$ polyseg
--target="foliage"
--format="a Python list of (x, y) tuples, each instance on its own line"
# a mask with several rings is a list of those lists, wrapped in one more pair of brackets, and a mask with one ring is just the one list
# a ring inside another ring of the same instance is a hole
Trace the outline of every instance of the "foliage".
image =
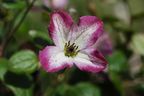
[[(42, 70), (39, 63), (38, 56), (38, 52), (44, 47), (48, 45), (53, 45), (52, 41), (48, 35), (47, 29), (49, 22), (49, 14), (51, 10), (44, 5), (41, 0), (31, 3), (35, 0), (0, 0), (0, 96), (144, 96), (144, 44), (144, 5), (144, 0), (71, 0), (67, 9), (76, 21), (81, 15), (92, 15), (97, 16), (103, 20), (105, 29), (111, 38), (114, 49), (112, 54), (109, 56), (105, 56), (108, 62), (107, 71), (95, 74), (82, 72), (75, 68), (74, 68), (67, 73), (67, 69), (57, 73), (47, 73)], [(138, 55), (139, 59), (136, 58)]]

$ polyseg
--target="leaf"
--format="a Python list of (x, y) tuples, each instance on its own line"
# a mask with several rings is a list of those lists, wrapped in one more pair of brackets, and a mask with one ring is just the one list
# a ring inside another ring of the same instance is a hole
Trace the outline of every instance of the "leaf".
[(62, 84), (59, 86), (58, 87), (55, 92), (54, 95), (55, 96), (70, 96), (68, 95), (67, 95), (67, 91), (70, 90), (71, 86), (70, 86), (66, 84)]
[(121, 94), (123, 96), (124, 93), (122, 92), (124, 92), (123, 89), (122, 83), (120, 75), (120, 73), (127, 72), (128, 68), (128, 66), (126, 62), (126, 58), (124, 54), (120, 51), (118, 51), (114, 52), (111, 56), (108, 57), (109, 66), (108, 67), (109, 71), (108, 69), (109, 75), (109, 76), (111, 80), (117, 89)]
[(79, 83), (79, 84), (70, 89), (65, 96), (101, 96), (101, 94), (99, 88), (96, 88), (98, 87), (91, 85), (93, 84), (85, 83)]
[(126, 70), (127, 69), (126, 58), (124, 54), (120, 51), (118, 51), (114, 52), (111, 56), (108, 57), (109, 67), (108, 66), (110, 73), (111, 71), (114, 72), (120, 73)]
[(12, 3), (3, 3), (3, 6), (8, 9), (21, 9), (25, 8), (26, 4), (24, 2), (18, 1), (20, 2)]
[(141, 54), (139, 55), (144, 55), (144, 34), (136, 34), (132, 37), (131, 48), (135, 53)]
[(131, 24), (130, 23), (131, 17), (130, 16), (130, 12), (128, 6), (125, 2), (120, 1), (118, 2), (114, 5), (114, 13), (117, 18), (121, 21), (122, 21), (127, 25)]
[(25, 74), (17, 74), (9, 71), (5, 73), (7, 74), (4, 75), (4, 80), (6, 84), (19, 88), (21, 88), (26, 89), (31, 87), (32, 85), (32, 78), (29, 76)]
[(144, 24), (144, 18), (143, 17), (141, 18), (134, 18), (132, 24), (132, 26), (131, 27), (134, 32), (143, 32)]
[[(43, 15), (41, 14), (39, 14), (39, 12), (31, 10), (29, 14), (27, 16), (18, 30), (14, 35), (15, 38), (20, 45), (25, 42), (27, 42), (31, 40), (32, 39), (33, 31), (33, 30), (36, 31), (35, 37), (36, 36), (40, 36), (38, 37), (45, 38), (43, 39), (48, 41), (50, 40), (48, 36), (47, 29), (47, 22), (46, 24), (42, 21), (44, 21), (43, 19)], [(24, 14), (24, 12), (21, 12), (21, 13), (16, 20), (15, 25), (16, 26)], [(45, 22), (47, 21), (48, 23), (48, 20), (45, 20)], [(47, 40), (46, 38), (47, 36)], [(47, 16), (48, 18), (48, 15)]]
[(94, 12), (95, 10), (96, 16), (99, 16), (103, 18), (109, 18), (107, 17), (115, 19), (114, 12), (113, 13), (114, 9), (113, 11), (114, 7), (114, 3), (118, 2), (116, 1), (112, 2), (108, 2), (108, 0), (103, 1), (99, 0), (92, 0), (95, 2), (92, 2), (95, 7), (96, 7), (94, 11), (93, 9)]
[(7, 87), (12, 90), (15, 95), (16, 96), (33, 96), (33, 88), (25, 89), (18, 88), (8, 85)]
[(35, 53), (29, 50), (25, 50), (18, 52), (13, 55), (10, 59), (11, 64), (9, 64), (9, 67), (10, 71), (17, 73), (31, 73), (37, 70), (38, 66), (38, 62), (37, 57)]
[(87, 0), (70, 0), (70, 4), (72, 4), (76, 10), (79, 16), (80, 15), (88, 15), (89, 13), (89, 11), (87, 7), (88, 7), (88, 3)]
[(16, 96), (33, 96), (33, 90), (32, 81), (32, 77), (28, 75), (24, 74), (16, 74), (8, 71), (5, 75), (4, 78), (5, 83), (8, 88), (12, 90), (15, 95)]
[(144, 6), (144, 0), (128, 0), (129, 8), (130, 6), (131, 13), (133, 16), (140, 15), (144, 13), (144, 9), (143, 11), (144, 7), (143, 4)]
[(3, 80), (4, 78), (4, 74), (7, 72), (8, 68), (9, 61), (7, 59), (1, 58), (0, 59), (0, 80)]
[(120, 92), (121, 96), (123, 96), (124, 92), (123, 88), (124, 90), (120, 76), (118, 74), (113, 72), (109, 72), (109, 75), (111, 80), (115, 86), (118, 91)]

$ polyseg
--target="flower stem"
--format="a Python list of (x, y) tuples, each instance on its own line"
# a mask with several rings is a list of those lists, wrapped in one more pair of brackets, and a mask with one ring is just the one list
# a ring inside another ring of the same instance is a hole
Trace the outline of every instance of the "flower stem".
[[(33, 0), (29, 6), (27, 8), (24, 13), (24, 14), (18, 23), (12, 30), (8, 31), (6, 35), (4, 36), (7, 37), (3, 39), (1, 46), (2, 54), (1, 55), (3, 55), (6, 47), (8, 44), (8, 43), (11, 39), (11, 38), (16, 31), (17, 33), (17, 31), (22, 24), (25, 18), (29, 12), (30, 10), (33, 6), (36, 0)], [(1, 57), (2, 56), (0, 56), (0, 57)]]

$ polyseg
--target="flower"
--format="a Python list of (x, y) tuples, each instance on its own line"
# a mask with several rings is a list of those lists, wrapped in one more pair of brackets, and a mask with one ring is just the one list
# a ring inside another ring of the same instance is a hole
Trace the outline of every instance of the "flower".
[(39, 56), (40, 62), (43, 68), (48, 72), (56, 72), (60, 70), (65, 68), (69, 68), (73, 66), (74, 65), (76, 65), (80, 70), (89, 72), (93, 72), (93, 73), (102, 71), (106, 67), (107, 63), (107, 62), (104, 57), (97, 49), (93, 47), (98, 39), (103, 33), (103, 23), (101, 20), (94, 16), (84, 16), (80, 17), (79, 22), (76, 24), (74, 23), (72, 19), (66, 12), (62, 11), (55, 11), (57, 12), (53, 12), (50, 17), (51, 17), (50, 24), (48, 28), (49, 30), (49, 34), (54, 42), (55, 46), (49, 46), (45, 47), (42, 51), (39, 52)]
[(55, 9), (62, 9), (68, 4), (68, 0), (43, 0), (44, 5), (47, 7)]

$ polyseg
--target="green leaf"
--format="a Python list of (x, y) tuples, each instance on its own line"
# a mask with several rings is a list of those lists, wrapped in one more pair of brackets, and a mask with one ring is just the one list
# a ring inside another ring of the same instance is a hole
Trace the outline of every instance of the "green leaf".
[[(42, 38), (47, 41), (49, 42), (50, 40), (48, 36), (47, 25), (48, 20), (47, 23), (45, 19), (46, 24), (42, 21), (44, 21), (43, 19), (43, 15), (41, 14), (38, 13), (40, 12), (31, 11), (27, 16), (18, 30), (14, 35), (15, 38), (20, 45), (25, 42), (27, 42), (31, 40), (32, 39), (34, 39), (31, 37), (38, 37)], [(18, 17), (15, 23), (15, 25), (18, 24), (18, 23), (24, 14), (24, 12), (21, 12), (21, 13)]]
[(32, 85), (32, 78), (29, 76), (25, 74), (17, 74), (9, 71), (5, 73), (4, 78), (5, 83), (12, 86), (19, 88), (21, 88), (26, 89), (31, 87)]
[(132, 26), (131, 27), (134, 32), (143, 32), (144, 24), (144, 18), (143, 17), (141, 18), (137, 18), (133, 19)]
[(79, 83), (79, 84), (75, 86), (68, 91), (65, 96), (101, 96), (100, 89), (95, 86), (91, 85), (93, 84), (85, 83)]
[(123, 88), (124, 90), (120, 76), (118, 74), (113, 72), (109, 72), (109, 75), (111, 80), (115, 86), (118, 91), (120, 92), (121, 96), (123, 96), (124, 92)]
[(38, 62), (37, 57), (35, 53), (29, 50), (25, 50), (18, 52), (13, 55), (10, 59), (11, 64), (9, 64), (9, 68), (12, 72), (19, 73), (31, 73), (35, 71), (36, 69), (37, 71), (38, 66)]
[(3, 58), (0, 58), (0, 80), (3, 80), (4, 78), (4, 74), (7, 72), (8, 68), (9, 61)]
[(4, 78), (5, 83), (8, 88), (12, 90), (15, 95), (16, 96), (33, 96), (33, 90), (32, 81), (32, 77), (29, 75), (23, 74), (19, 74), (13, 73), (8, 71), (5, 75)]
[(88, 15), (90, 13), (87, 7), (88, 7), (88, 3), (87, 0), (69, 0), (71, 1), (70, 4), (74, 5), (76, 10), (77, 10), (78, 15)]
[(54, 95), (55, 96), (70, 96), (68, 95), (67, 94), (68, 90), (70, 90), (71, 86), (70, 86), (66, 84), (62, 84), (59, 86), (58, 87), (55, 92)]
[(120, 51), (118, 51), (114, 52), (111, 56), (108, 57), (109, 67), (108, 67), (110, 72), (113, 71), (111, 72), (115, 72), (119, 73), (125, 71), (127, 69), (126, 58), (124, 54)]
[(144, 6), (144, 0), (128, 0), (128, 2), (131, 12), (133, 16), (139, 15), (144, 13), (144, 9), (143, 11), (144, 7), (143, 4)]
[(18, 1), (20, 2), (12, 3), (3, 3), (3, 6), (8, 9), (21, 9), (25, 8), (26, 4), (24, 2)]
[(108, 57), (109, 67), (108, 65), (109, 71), (109, 76), (111, 80), (114, 84), (117, 89), (121, 94), (123, 96), (123, 91), (124, 93), (122, 83), (120, 75), (120, 73), (126, 72), (128, 70), (128, 66), (126, 62), (126, 58), (124, 54), (120, 51), (118, 51), (114, 52), (111, 56)]
[(33, 96), (33, 88), (25, 89), (17, 88), (9, 85), (8, 87), (7, 85), (8, 88), (12, 90), (15, 95), (16, 96)]
[(144, 34), (137, 34), (132, 37), (131, 47), (134, 52), (140, 54), (140, 55), (144, 55)]
[(108, 3), (105, 1), (97, 0), (93, 0), (94, 2), (93, 3), (95, 6), (96, 7), (95, 10), (92, 11), (95, 11), (96, 15), (97, 15), (104, 18), (104, 17), (108, 17), (113, 18), (115, 19), (114, 12), (114, 5), (117, 1), (109, 3)]

